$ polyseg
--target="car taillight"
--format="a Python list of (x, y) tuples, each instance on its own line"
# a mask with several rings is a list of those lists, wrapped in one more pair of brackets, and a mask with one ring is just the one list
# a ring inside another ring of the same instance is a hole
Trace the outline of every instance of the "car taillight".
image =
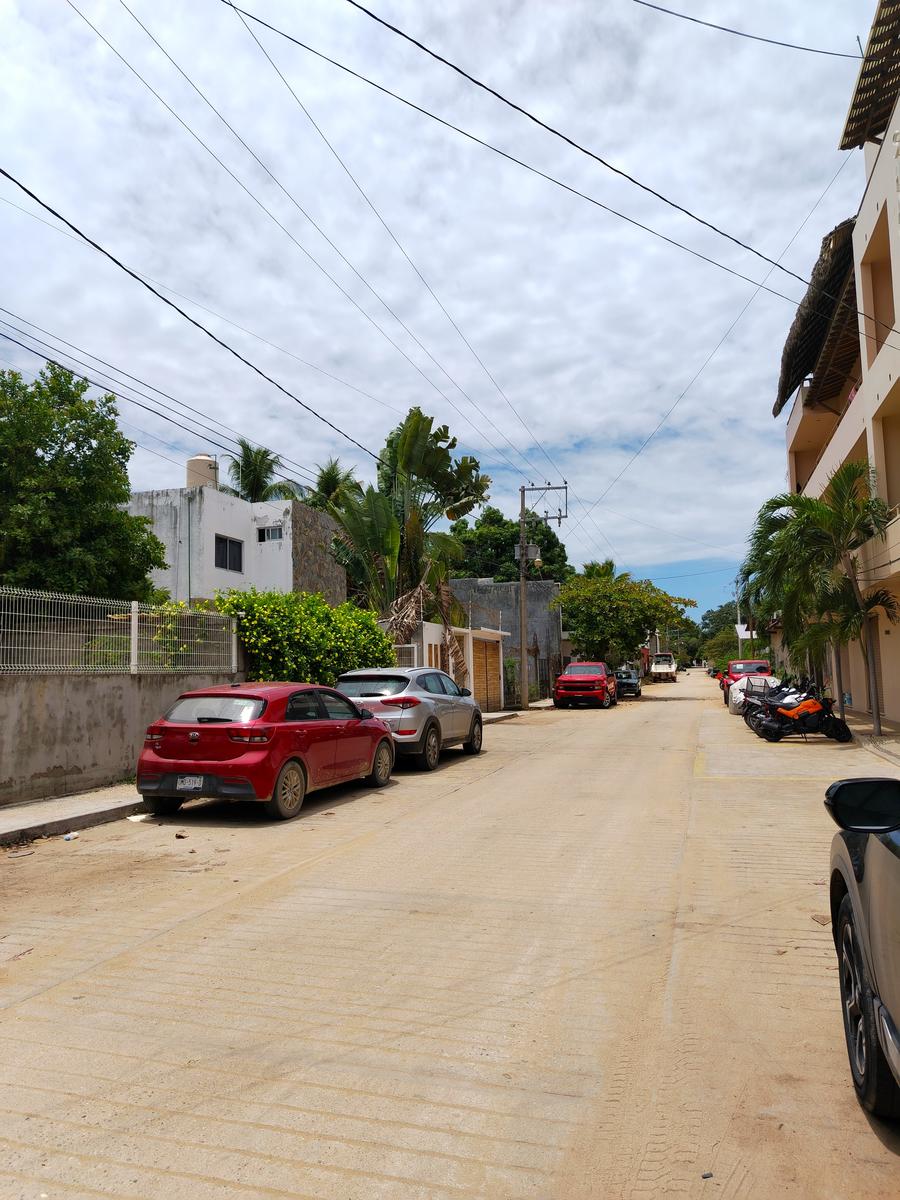
[(144, 743), (146, 746), (155, 747), (161, 743), (162, 739), (162, 731), (151, 726), (147, 730), (145, 736)]
[(263, 729), (257, 728), (254, 732), (240, 733), (230, 732), (229, 739), (236, 742), (256, 744), (268, 742), (271, 738), (273, 730), (269, 729)]
[(418, 698), (410, 696), (403, 696), (399, 697), (391, 697), (385, 698), (381, 701), (384, 705), (406, 709), (418, 706), (421, 702)]

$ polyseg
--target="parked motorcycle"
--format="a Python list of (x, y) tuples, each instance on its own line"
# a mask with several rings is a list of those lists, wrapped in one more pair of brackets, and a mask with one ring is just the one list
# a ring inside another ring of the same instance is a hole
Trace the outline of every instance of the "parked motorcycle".
[(764, 704), (765, 715), (757, 719), (755, 731), (768, 742), (778, 742), (785, 737), (795, 735), (803, 736), (818, 733), (844, 744), (852, 739), (851, 730), (844, 720), (833, 713), (833, 702), (830, 698), (818, 696), (813, 688), (804, 695), (773, 700), (770, 696)]

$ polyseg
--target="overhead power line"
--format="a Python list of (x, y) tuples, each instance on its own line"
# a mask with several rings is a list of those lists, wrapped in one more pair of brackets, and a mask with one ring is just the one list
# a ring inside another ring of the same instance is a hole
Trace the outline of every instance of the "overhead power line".
[(784, 41), (754, 34), (709, 22), (688, 14), (672, 10), (646, 0), (633, 0), (637, 4), (677, 18), (736, 36), (785, 48), (832, 57), (860, 60), (862, 55), (855, 53), (838, 52)]
[(350, 5), (396, 35), (410, 43), (478, 88), (491, 95), (508, 107), (621, 178), (702, 226), (798, 280), (808, 282), (756, 248), (663, 194), (539, 117), (400, 28), (371, 11), (357, 0), (344, 0)]
[[(591, 511), (602, 502), (616, 484), (625, 474), (660, 430), (715, 357), (762, 290), (766, 290), (764, 281), (773, 273), (773, 267), (741, 308), (737, 315), (692, 377), (654, 427), (614, 478), (610, 482), (591, 507)], [(786, 254), (840, 175), (851, 156), (847, 154), (842, 160), (837, 170), (782, 250), (780, 258)], [(576, 532), (581, 523), (580, 519), (573, 527), (572, 532)]]
[[(125, 57), (81, 10), (72, 0), (66, 0), (68, 5), (112, 52), (122, 63), (144, 86), (179, 124), (210, 156), (257, 206), (281, 231), (308, 260), (353, 306), (370, 325), (402, 356), (419, 376), (446, 401), (465, 422), (484, 438), (493, 451), (505, 462), (514, 473), (518, 473), (515, 465), (504, 452), (474, 426), (472, 421), (430, 377), (426, 374), (415, 360), (390, 335), (354, 297), (319, 261), (275, 214), (262, 201), (228, 165), (180, 115)], [(448, 380), (473, 407), (481, 411), (478, 406), (461, 386), (440, 363), (389, 304), (377, 291), (367, 279), (341, 251), (318, 224), (287, 189), (266, 164), (252, 149), (229, 122), (179, 65), (150, 31), (134, 14), (123, 0), (119, 2), (150, 39), (186, 81), (229, 131), (251, 156), (296, 208), (317, 231), (360, 281), (385, 308), (407, 334)], [(522, 454), (511, 443), (510, 447), (515, 454)], [(488, 415), (481, 413), (490, 424), (494, 424)], [(503, 432), (498, 430), (500, 437), (504, 436)]]
[(192, 316), (132, 270), (102, 245), (90, 237), (3, 167), (0, 165), (0, 174), (47, 212), (63, 224), (169, 308), (176, 312), (186, 321), (246, 366), (309, 414), (377, 462), (382, 463), (380, 456), (316, 410)]
[[(234, 4), (230, 4), (236, 16), (277, 75), (312, 127), (324, 143), (363, 200), (400, 252), (469, 351), (492, 385), (559, 478), (563, 478), (564, 474), (514, 404), (423, 273), (376, 205), (272, 57), (243, 14)], [(587, 511), (587, 504), (572, 490), (572, 496), (585, 512), (596, 530), (612, 549), (612, 545), (597, 522)], [(523, 454), (523, 461), (534, 471), (532, 465)], [(491, 426), (505, 437), (492, 420)], [(125, 0), (119, 0), (126, 7)], [(507, 444), (513, 445), (507, 437)]]
[[(736, 278), (785, 301), (795, 308), (798, 303), (796, 299), (721, 262), (600, 201), (594, 197), (544, 171), (406, 98), (304, 42), (300, 39), (242, 8), (231, 0), (219, 1), (237, 9), (245, 16), (350, 76), (480, 146), (626, 223)], [(873, 315), (852, 307), (838, 297), (821, 289), (819, 295), (891, 332), (895, 329)], [(768, 263), (782, 270), (809, 288), (811, 282), (803, 276), (787, 270), (775, 261), (761, 256)], [(864, 332), (863, 336), (875, 341), (876, 334)]]
[[(403, 416), (403, 411), (380, 398), (320, 366), (305, 359), (288, 349), (193, 298), (164, 283), (145, 272), (132, 268), (140, 276), (163, 290), (253, 338), (265, 345), (293, 359), (306, 367), (398, 415)], [(81, 246), (85, 245), (83, 240), (51, 221), (1, 195), (0, 201)]]

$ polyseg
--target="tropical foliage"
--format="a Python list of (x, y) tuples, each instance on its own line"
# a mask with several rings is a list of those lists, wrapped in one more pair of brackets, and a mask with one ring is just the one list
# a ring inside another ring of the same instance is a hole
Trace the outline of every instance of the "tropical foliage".
[[(451, 535), (461, 544), (463, 556), (454, 567), (454, 572), (458, 577), (473, 578), (491, 578), (497, 582), (516, 581), (519, 577), (519, 564), (515, 554), (520, 541), (519, 520), (507, 519), (497, 507), (488, 506), (477, 516), (472, 526), (465, 517), (451, 525)], [(526, 519), (526, 538), (528, 543), (539, 546), (541, 554), (540, 578), (564, 582), (575, 573), (567, 559), (566, 548), (550, 525), (533, 512), (528, 512)]]
[(346, 499), (358, 496), (361, 492), (361, 486), (352, 468), (345, 468), (338, 458), (332, 457), (318, 467), (316, 481), (312, 490), (306, 497), (306, 502), (309, 506), (321, 511), (328, 511), (333, 507), (342, 507)]
[(30, 385), (15, 371), (0, 372), (0, 584), (132, 600), (150, 600), (154, 595), (147, 573), (165, 566), (164, 546), (151, 531), (149, 519), (130, 515), (124, 508), (131, 496), (127, 467), (134, 447), (118, 428), (114, 396), (89, 397), (89, 383), (50, 363)]
[(237, 437), (239, 454), (228, 458), (230, 477), (233, 487), (221, 486), (220, 490), (253, 503), (275, 500), (301, 499), (305, 489), (298, 482), (278, 477), (283, 468), (282, 460), (277, 454), (263, 446), (256, 446), (243, 437)]
[[(875, 478), (866, 461), (848, 461), (831, 476), (825, 494), (819, 498), (785, 492), (767, 501), (760, 510), (751, 536), (750, 549), (742, 569), (743, 592), (758, 618), (779, 617), (784, 639), (795, 655), (820, 652), (828, 642), (835, 646), (859, 638), (866, 662), (869, 700), (876, 734), (881, 732), (876, 672), (872, 668), (875, 652), (873, 630), (868, 617), (880, 608), (892, 623), (900, 618), (896, 597), (887, 590), (866, 585), (860, 573), (859, 552), (867, 541), (883, 537), (889, 520), (888, 506), (876, 493)], [(839, 671), (840, 655), (835, 655)]]
[(375, 615), (349, 602), (333, 608), (317, 593), (259, 592), (254, 589), (247, 591), (231, 591), (217, 597), (217, 609), (236, 618), (239, 635), (248, 657), (248, 677), (252, 679), (307, 681), (332, 686), (340, 672), (353, 669), (394, 665), (394, 655), (391, 641), (378, 625)]
[(617, 574), (612, 563), (611, 569), (590, 575), (579, 575), (564, 584), (553, 604), (562, 608), (564, 624), (569, 631), (575, 653), (585, 658), (616, 663), (632, 657), (654, 629), (674, 628), (683, 621), (686, 609), (695, 606), (695, 601), (670, 595), (646, 580), (634, 580), (627, 573)]

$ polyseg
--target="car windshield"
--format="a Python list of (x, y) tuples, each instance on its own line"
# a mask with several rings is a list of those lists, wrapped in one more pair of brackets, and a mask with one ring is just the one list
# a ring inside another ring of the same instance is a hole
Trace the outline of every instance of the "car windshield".
[(564, 671), (564, 675), (596, 675), (603, 673), (603, 668), (601, 664), (570, 664)]
[(185, 696), (176, 701), (165, 717), (168, 722), (185, 723), (249, 723), (260, 716), (265, 706), (265, 700), (253, 697), (225, 695), (201, 696)]
[(402, 692), (409, 686), (410, 680), (405, 676), (379, 676), (374, 675), (339, 678), (336, 686), (338, 690), (348, 697), (359, 698), (374, 698), (394, 696)]
[(730, 669), (733, 674), (741, 674), (760, 673), (768, 670), (768, 663), (758, 660), (753, 661), (739, 662), (732, 663)]
[(663, 664), (667, 665), (673, 663), (673, 655), (663, 653), (654, 655), (654, 662), (658, 664)]
[(620, 668), (616, 673), (618, 678), (625, 679), (632, 679), (636, 677), (636, 672), (630, 669)]

